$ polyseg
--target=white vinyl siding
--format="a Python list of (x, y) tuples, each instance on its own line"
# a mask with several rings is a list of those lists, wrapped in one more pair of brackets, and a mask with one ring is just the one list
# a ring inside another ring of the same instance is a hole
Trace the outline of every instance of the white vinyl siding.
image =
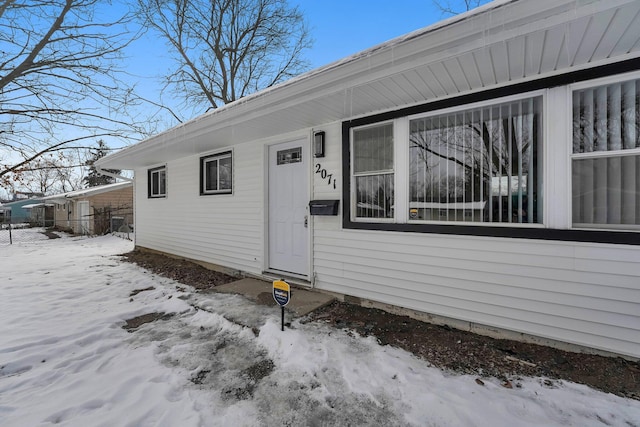
[(634, 356), (640, 356), (640, 290), (638, 286), (640, 275), (640, 249), (633, 246), (460, 236), (426, 235), (417, 233), (400, 233), (337, 229), (327, 224), (316, 230), (314, 263), (317, 276), (316, 288), (341, 293), (475, 324), (498, 328)]
[(136, 190), (136, 245), (169, 253), (179, 256), (257, 274), (262, 272), (263, 244), (263, 179), (262, 145), (249, 143), (234, 147), (234, 163), (235, 173), (233, 197), (200, 197), (198, 185), (200, 156), (191, 156), (168, 162), (168, 168), (171, 172), (171, 178), (168, 182), (171, 198), (150, 201), (145, 194)]

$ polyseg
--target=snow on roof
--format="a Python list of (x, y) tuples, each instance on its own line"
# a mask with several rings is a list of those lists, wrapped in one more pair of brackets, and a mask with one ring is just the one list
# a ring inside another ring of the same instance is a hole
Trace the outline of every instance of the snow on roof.
[(89, 196), (122, 189), (133, 186), (132, 182), (127, 181), (125, 182), (120, 182), (87, 188), (43, 197), (42, 200), (48, 200), (58, 204), (64, 204), (70, 199), (77, 197)]
[(47, 203), (32, 203), (34, 204), (30, 204), (24, 205), (21, 207), (24, 209), (30, 209), (38, 207), (53, 207), (54, 205), (55, 204)]

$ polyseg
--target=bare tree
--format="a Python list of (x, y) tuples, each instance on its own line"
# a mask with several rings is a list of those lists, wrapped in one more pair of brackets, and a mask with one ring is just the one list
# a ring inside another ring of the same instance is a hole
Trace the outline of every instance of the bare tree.
[(23, 174), (22, 177), (24, 186), (33, 192), (41, 193), (46, 195), (51, 193), (56, 183), (57, 174), (56, 171), (58, 165), (56, 165), (55, 161), (48, 159), (40, 158), (34, 161), (34, 169)]
[(16, 177), (16, 181), (20, 187), (29, 191), (29, 192), (40, 193), (47, 195), (53, 192), (58, 192), (53, 188), (57, 187), (58, 169), (61, 165), (55, 159), (48, 156), (43, 156), (33, 161), (30, 170), (23, 173)]
[(436, 8), (440, 10), (444, 14), (453, 16), (468, 11), (477, 7), (487, 2), (489, 0), (432, 0)]
[(304, 71), (308, 66), (302, 57), (303, 51), (311, 46), (311, 40), (302, 14), (297, 7), (290, 7), (285, 0), (139, 0), (139, 13), (148, 27), (158, 33), (167, 43), (175, 61), (173, 67), (165, 77), (165, 90), (170, 89), (186, 105), (197, 111), (218, 107), (236, 100), (258, 90), (272, 86)]
[(99, 0), (0, 0), (0, 185), (7, 184), (19, 174), (51, 166), (36, 161), (46, 155), (85, 147), (100, 137), (127, 138), (139, 131), (130, 120), (122, 118), (132, 100), (132, 90), (122, 79), (117, 65), (123, 48), (135, 38), (126, 26), (133, 21), (129, 14), (105, 21), (99, 11), (105, 12), (106, 2)]
[(45, 154), (30, 162), (29, 167), (20, 172), (12, 175), (13, 179), (3, 187), (13, 189), (17, 187), (35, 193), (42, 193), (48, 195), (58, 193), (62, 193), (75, 190), (82, 188), (83, 181), (82, 166), (86, 165), (87, 157), (87, 150), (83, 149), (77, 149)]
[(90, 150), (84, 149), (77, 149), (75, 150), (68, 150), (64, 152), (64, 164), (71, 167), (58, 168), (58, 188), (60, 193), (81, 189), (87, 172), (85, 168), (78, 165), (85, 165), (90, 155)]

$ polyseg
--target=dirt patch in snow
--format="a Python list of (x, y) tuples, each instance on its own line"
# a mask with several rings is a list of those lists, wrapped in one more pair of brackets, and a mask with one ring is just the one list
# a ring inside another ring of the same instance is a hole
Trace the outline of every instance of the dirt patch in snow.
[(159, 320), (166, 320), (172, 317), (174, 314), (159, 313), (155, 312), (153, 313), (149, 313), (125, 320), (126, 324), (122, 327), (129, 332), (132, 332), (144, 324), (153, 322)]
[[(478, 375), (477, 383), (482, 386), (482, 378), (494, 377), (500, 379), (505, 388), (518, 387), (520, 377), (545, 377), (544, 384), (553, 388), (556, 380), (566, 380), (587, 385), (593, 388), (621, 396), (640, 400), (640, 362), (634, 362), (619, 358), (569, 352), (545, 346), (510, 340), (496, 339), (449, 327), (430, 324), (407, 317), (342, 302), (335, 302), (309, 315), (307, 321), (324, 322), (334, 327), (355, 332), (363, 336), (374, 336), (383, 345), (390, 345), (410, 352), (434, 366), (454, 373)], [(202, 290), (213, 290), (218, 284), (228, 283), (238, 279), (231, 276), (209, 270), (188, 261), (175, 259), (158, 254), (139, 251), (134, 251), (123, 255), (126, 260), (137, 264), (155, 273)], [(266, 363), (262, 368), (268, 373), (270, 367)]]
[(440, 368), (457, 373), (499, 378), (506, 388), (518, 387), (518, 381), (521, 376), (549, 378), (543, 382), (548, 387), (554, 387), (554, 380), (566, 380), (587, 385), (598, 390), (640, 400), (640, 363), (617, 358), (564, 351), (546, 346), (493, 338), (444, 326), (430, 324), (407, 317), (391, 314), (378, 309), (366, 308), (346, 303), (336, 302), (311, 314), (311, 319), (325, 322), (341, 329), (352, 330), (363, 336), (375, 336), (380, 343), (404, 349)]
[(50, 230), (47, 230), (40, 232), (50, 239), (56, 239), (61, 238), (61, 236), (54, 232)]
[(224, 399), (228, 399), (245, 400), (253, 397), (256, 388), (261, 380), (272, 372), (275, 366), (272, 360), (266, 359), (256, 363), (240, 372), (239, 375), (233, 383), (224, 387), (222, 391), (222, 395)]
[(156, 289), (153, 287), (146, 287), (148, 288), (138, 289), (132, 290), (129, 296), (132, 297), (137, 295), (142, 292), (150, 291)]
[(164, 255), (145, 251), (136, 250), (122, 255), (125, 261), (134, 263), (152, 272), (175, 280), (181, 283), (190, 285), (199, 290), (210, 290), (217, 286), (238, 280), (238, 278), (222, 273), (213, 271), (205, 268), (195, 263), (185, 260), (172, 258)]

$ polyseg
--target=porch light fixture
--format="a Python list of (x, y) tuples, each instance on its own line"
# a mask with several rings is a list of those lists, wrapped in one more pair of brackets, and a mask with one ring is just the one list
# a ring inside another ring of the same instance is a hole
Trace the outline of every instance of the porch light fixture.
[(323, 131), (319, 131), (314, 133), (314, 157), (319, 158), (324, 157), (325, 155), (325, 132)]

